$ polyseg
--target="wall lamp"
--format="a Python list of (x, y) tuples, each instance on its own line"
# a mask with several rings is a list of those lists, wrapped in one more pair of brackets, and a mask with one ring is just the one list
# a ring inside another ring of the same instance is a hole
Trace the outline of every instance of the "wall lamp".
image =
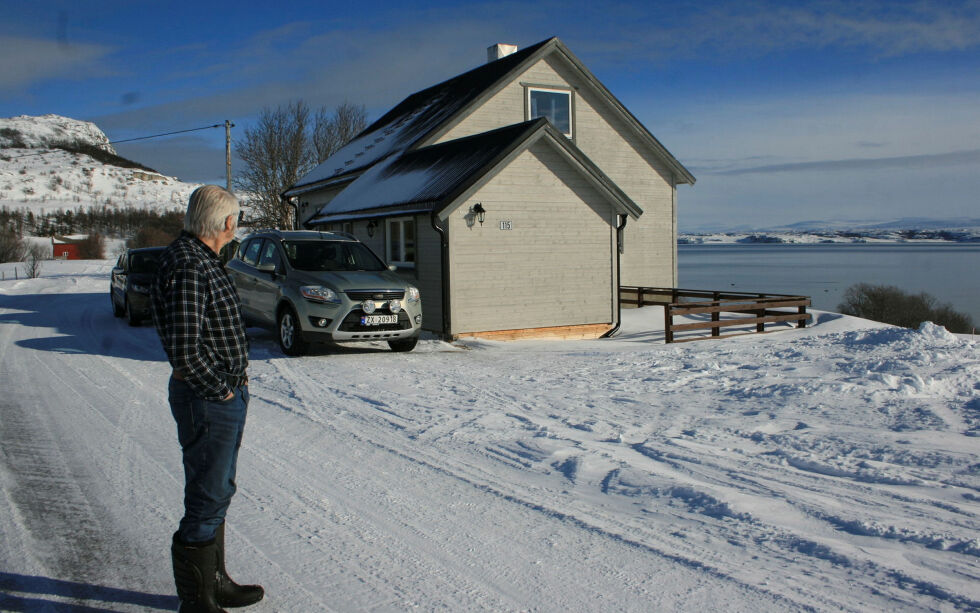
[(475, 203), (471, 209), (471, 213), (475, 215), (477, 220), (482, 226), (485, 220), (486, 215), (486, 211), (482, 205), (482, 203)]
[(366, 230), (369, 237), (373, 237), (378, 224), (375, 220), (370, 220), (367, 225)]

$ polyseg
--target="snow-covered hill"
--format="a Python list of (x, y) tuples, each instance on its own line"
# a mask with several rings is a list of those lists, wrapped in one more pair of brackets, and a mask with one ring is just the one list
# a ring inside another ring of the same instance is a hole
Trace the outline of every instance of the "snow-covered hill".
[(146, 208), (161, 211), (173, 210), (185, 206), (189, 195), (199, 184), (182, 182), (118, 157), (106, 136), (95, 124), (55, 115), (45, 115), (40, 117), (24, 116), (0, 119), (0, 206), (13, 210), (27, 209), (36, 214), (71, 209), (107, 206), (113, 208)]
[(680, 234), (678, 239), (681, 244), (744, 243), (884, 243), (907, 242), (980, 242), (980, 218), (954, 218), (942, 219), (918, 217), (883, 220), (855, 220), (845, 221), (823, 220), (804, 221), (782, 226), (762, 228), (734, 228), (726, 230), (718, 229), (685, 232)]
[[(412, 354), (392, 354), (384, 345), (326, 350), (303, 358), (284, 358), (270, 333), (251, 329), (250, 404), (235, 497), (229, 512), (229, 570), (238, 580), (264, 582), (268, 597), (249, 612), (382, 611), (767, 612), (980, 611), (980, 347), (974, 337), (953, 335), (929, 323), (914, 331), (819, 311), (809, 328), (665, 346), (662, 309), (650, 307), (624, 312), (620, 336), (604, 340), (446, 343), (426, 338)], [(0, 611), (140, 611), (177, 609), (167, 547), (180, 514), (183, 476), (174, 425), (165, 397), (170, 369), (152, 326), (131, 328), (111, 315), (107, 294), (110, 261), (47, 261), (41, 278), (0, 282)]]

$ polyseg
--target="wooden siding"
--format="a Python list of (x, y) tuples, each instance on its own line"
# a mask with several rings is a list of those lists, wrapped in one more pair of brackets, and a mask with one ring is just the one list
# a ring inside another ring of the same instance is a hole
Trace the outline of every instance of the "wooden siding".
[[(486, 331), (612, 323), (615, 319), (613, 289), (615, 211), (605, 198), (549, 144), (539, 142), (520, 155), (451, 213), (448, 220), (450, 234), (452, 334)], [(479, 201), (487, 211), (484, 225), (467, 218), (468, 210)], [(513, 229), (501, 230), (500, 221), (510, 221)]]
[(298, 210), (298, 217), (299, 227), (303, 228), (303, 224), (316, 214), (322, 207), (328, 203), (345, 187), (350, 183), (326, 188), (300, 195), (297, 199), (299, 203)]
[(622, 282), (627, 285), (650, 286), (677, 286), (675, 189), (672, 174), (620, 115), (601, 97), (561, 58), (551, 55), (537, 62), (439, 138), (440, 142), (486, 131), (525, 120), (525, 89), (523, 85), (569, 87), (574, 90), (574, 143), (644, 211), (639, 220), (629, 220), (625, 232), (625, 249), (622, 259)]

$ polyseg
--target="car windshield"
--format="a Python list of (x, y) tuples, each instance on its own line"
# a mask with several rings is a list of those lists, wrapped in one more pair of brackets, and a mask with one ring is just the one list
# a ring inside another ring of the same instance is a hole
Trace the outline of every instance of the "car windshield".
[(365, 245), (356, 242), (315, 240), (317, 241), (285, 241), (283, 244), (288, 261), (294, 269), (305, 271), (381, 271), (387, 268)]
[(131, 273), (156, 274), (158, 267), (159, 252), (145, 252), (143, 253), (133, 253), (130, 262), (130, 269)]

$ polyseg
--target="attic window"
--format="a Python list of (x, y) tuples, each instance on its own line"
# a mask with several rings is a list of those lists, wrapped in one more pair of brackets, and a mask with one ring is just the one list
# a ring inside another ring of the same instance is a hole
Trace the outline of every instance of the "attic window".
[(572, 94), (570, 90), (527, 87), (527, 98), (528, 120), (543, 117), (547, 118), (553, 126), (568, 137), (572, 138)]

